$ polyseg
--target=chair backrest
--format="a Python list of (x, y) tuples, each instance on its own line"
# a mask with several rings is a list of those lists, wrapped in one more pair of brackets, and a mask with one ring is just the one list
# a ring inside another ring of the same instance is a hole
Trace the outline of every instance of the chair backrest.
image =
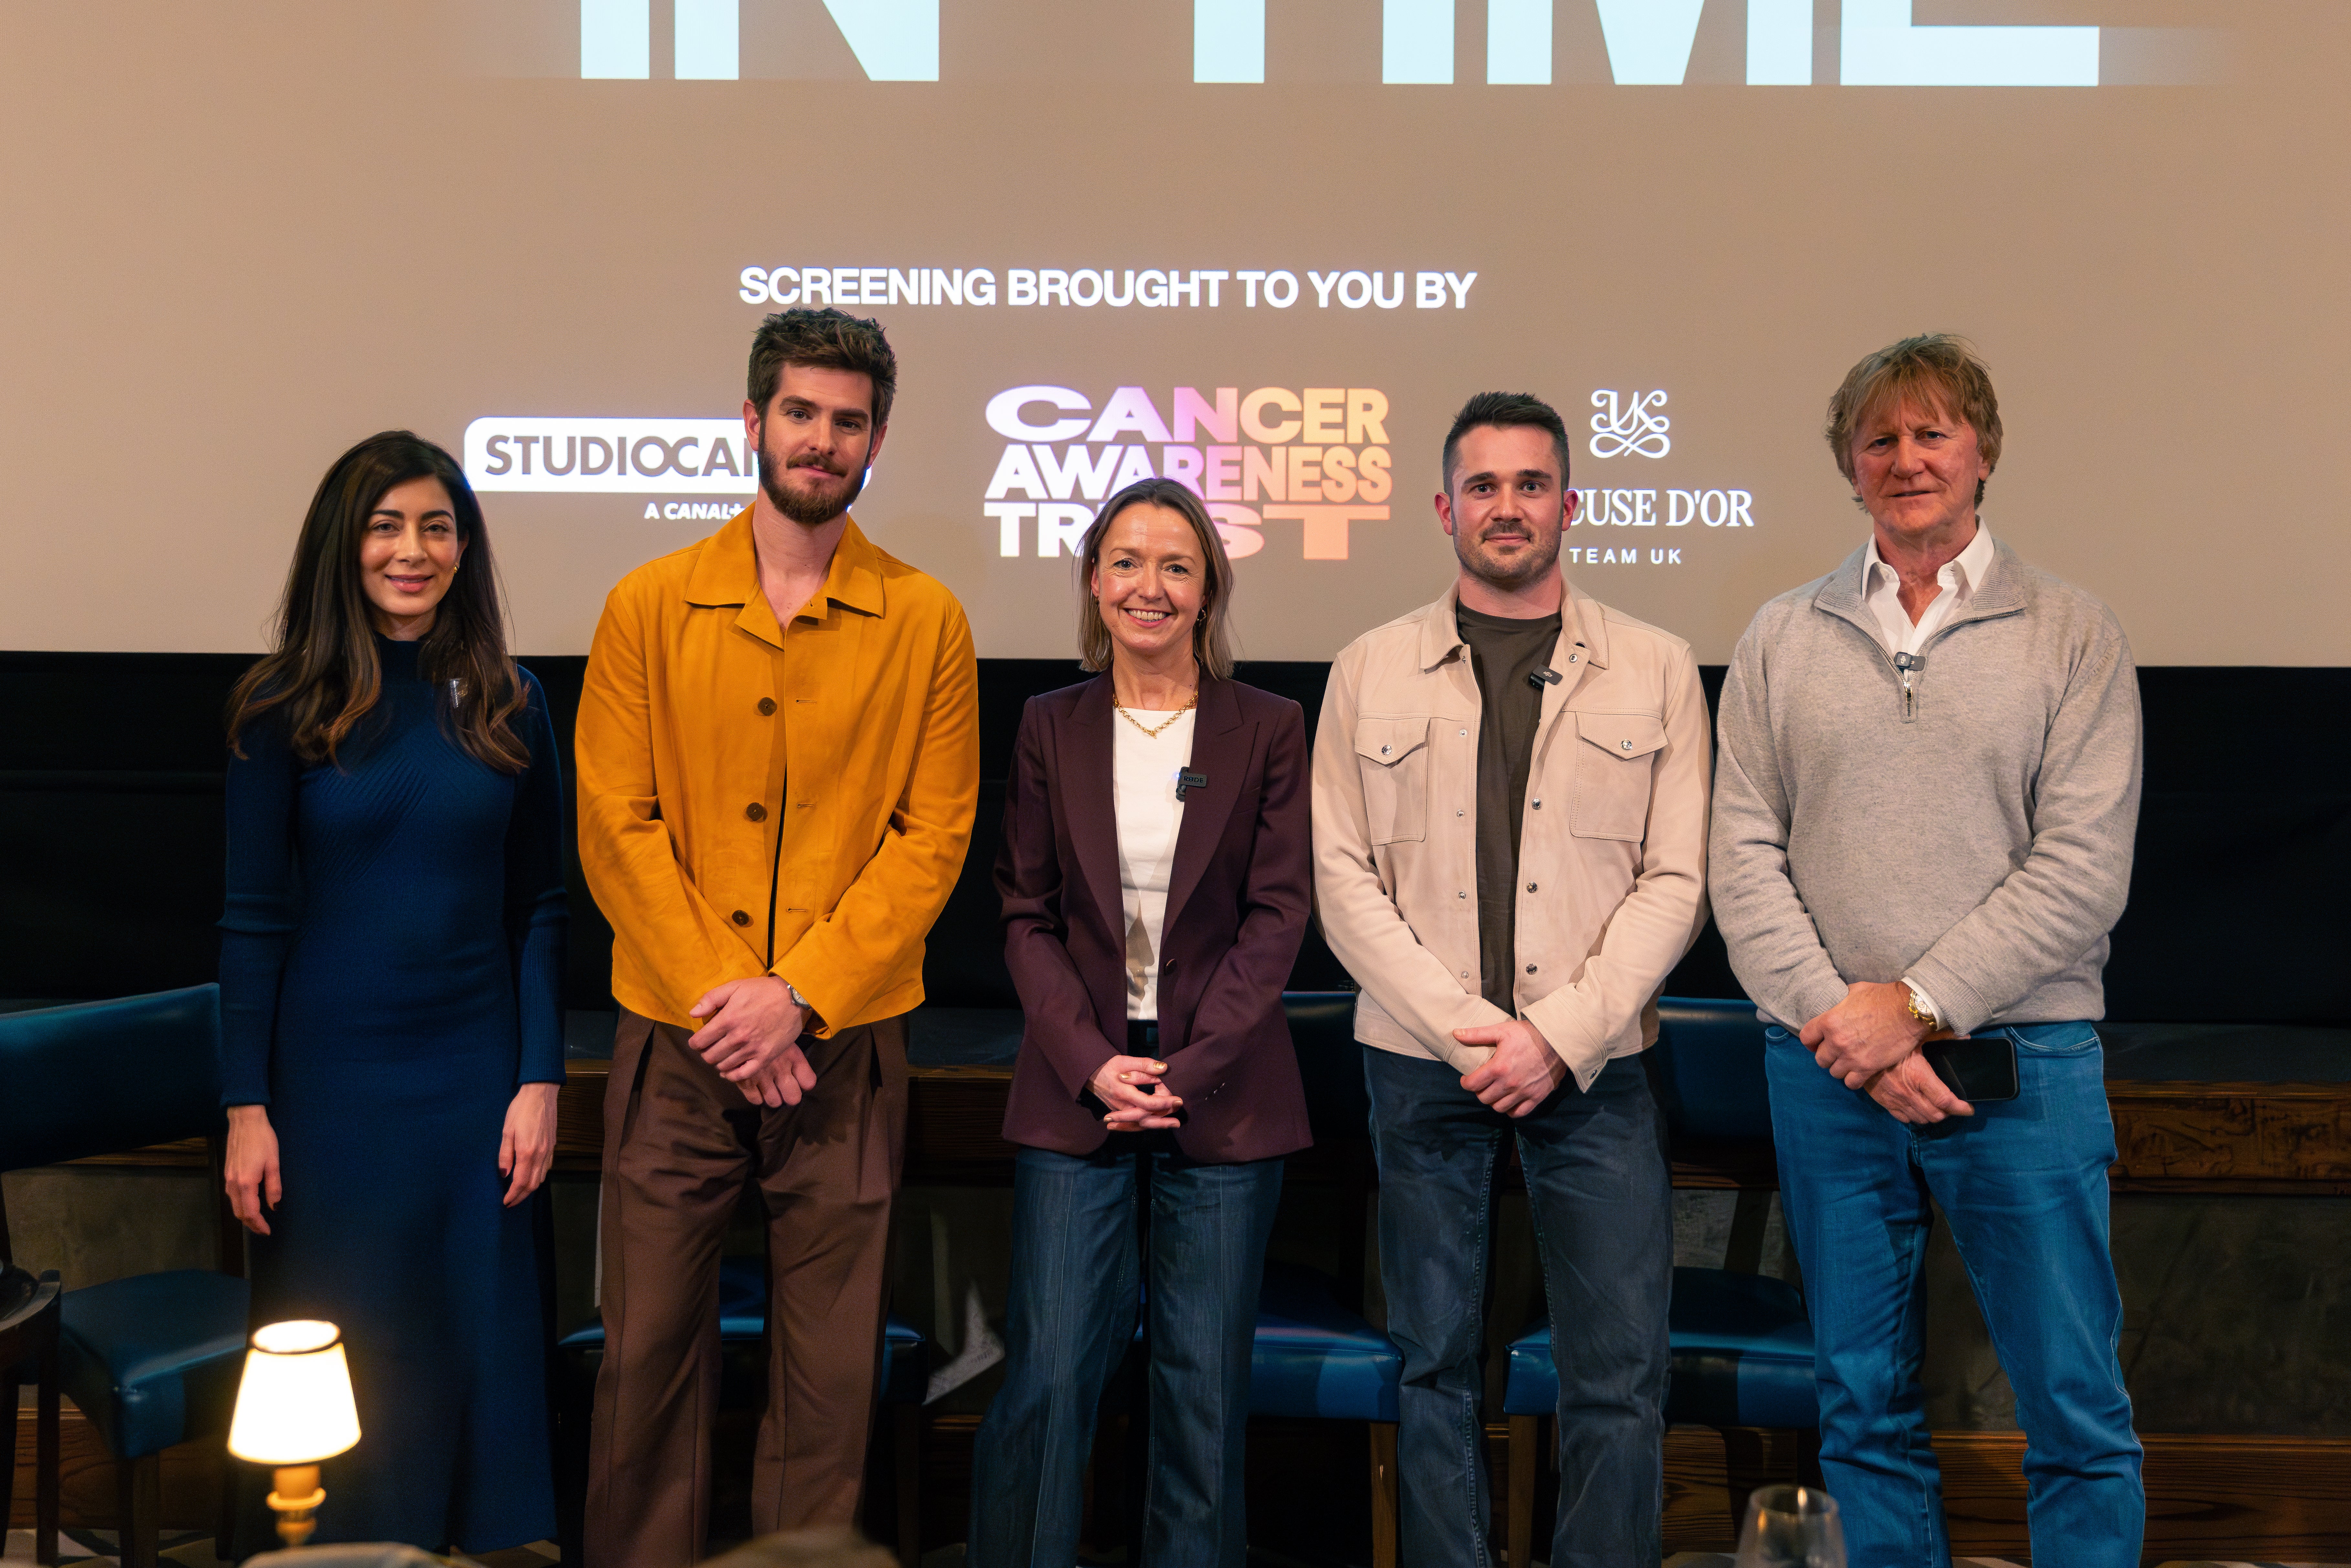
[(1771, 1128), (1765, 1069), (1764, 1026), (1750, 1001), (1663, 998), (1659, 1003), (1660, 1035), (1654, 1055), (1670, 1130), (1677, 1136), (1702, 1139), (1771, 1139)]
[(1318, 1144), (1368, 1137), (1369, 1106), (1363, 1063), (1363, 1048), (1353, 1037), (1355, 992), (1284, 992), (1282, 999), (1301, 1075), (1311, 1128)]
[(0, 1171), (25, 1168), (209, 1134), (219, 1123), (216, 1054), (219, 1033), (218, 987), (209, 984), (161, 993), (0, 1015)]

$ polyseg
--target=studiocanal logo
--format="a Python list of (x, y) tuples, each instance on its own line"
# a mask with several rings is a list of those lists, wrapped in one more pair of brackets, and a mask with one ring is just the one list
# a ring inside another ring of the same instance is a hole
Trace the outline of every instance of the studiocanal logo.
[(530, 491), (580, 494), (671, 495), (728, 497), (723, 500), (647, 503), (646, 517), (702, 519), (732, 517), (757, 487), (756, 454), (738, 419), (623, 418), (486, 416), (472, 421), (465, 433), (464, 462), (468, 480), (478, 491)]
[(1154, 476), (1176, 479), (1202, 497), (1232, 558), (1250, 557), (1268, 547), (1268, 524), (1299, 522), (1303, 559), (1346, 560), (1353, 524), (1389, 520), (1393, 477), (1387, 431), (1389, 398), (1378, 388), (1343, 387), (1172, 388), (1162, 398), (1142, 386), (1119, 386), (1100, 401), (1075, 388), (1042, 384), (1010, 387), (990, 397), (984, 411), (988, 428), (1007, 441), (984, 493), (981, 512), (996, 526), (1001, 557), (1076, 555), (1099, 502), (1131, 483)]

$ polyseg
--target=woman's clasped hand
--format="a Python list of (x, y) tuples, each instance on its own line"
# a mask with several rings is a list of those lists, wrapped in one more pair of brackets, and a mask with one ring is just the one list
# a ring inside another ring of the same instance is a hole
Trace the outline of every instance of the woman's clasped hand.
[(1174, 1114), (1184, 1103), (1160, 1082), (1168, 1067), (1165, 1062), (1144, 1057), (1114, 1054), (1097, 1071), (1089, 1083), (1093, 1092), (1109, 1109), (1103, 1121), (1113, 1132), (1144, 1129), (1172, 1129), (1181, 1124)]

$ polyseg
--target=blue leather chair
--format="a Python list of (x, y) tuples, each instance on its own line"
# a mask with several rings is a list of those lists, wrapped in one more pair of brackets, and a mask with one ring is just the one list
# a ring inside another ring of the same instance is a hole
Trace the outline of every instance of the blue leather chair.
[[(1765, 1437), (1771, 1428), (1813, 1435), (1809, 1447), (1799, 1437), (1800, 1466), (1814, 1462), (1819, 1424), (1812, 1331), (1797, 1287), (1761, 1273), (1761, 1234), (1777, 1174), (1768, 1154), (1771, 1133), (1764, 1063), (1763, 1028), (1748, 1001), (1662, 999), (1654, 1067), (1677, 1156), (1702, 1155), (1710, 1166), (1743, 1172), (1725, 1269), (1675, 1268), (1668, 1323), (1673, 1358), (1666, 1421), (1712, 1427), (1723, 1435), (1733, 1521), (1750, 1490), (1768, 1481)], [(1547, 1320), (1538, 1322), (1510, 1345), (1503, 1408), (1510, 1426), (1509, 1552), (1512, 1565), (1531, 1561), (1534, 1490), (1545, 1451), (1538, 1447), (1542, 1421), (1556, 1412), (1558, 1383)]]
[[(1395, 1467), (1397, 1404), (1403, 1354), (1390, 1338), (1344, 1305), (1335, 1283), (1324, 1274), (1295, 1265), (1269, 1261), (1261, 1294), (1252, 1368), (1251, 1413), (1259, 1416), (1364, 1421), (1369, 1433), (1374, 1568), (1395, 1568), (1398, 1556), (1399, 1481)], [(1364, 1271), (1368, 1197), (1373, 1173), (1369, 1139), (1369, 1106), (1359, 1043), (1353, 1038), (1354, 992), (1285, 992), (1284, 1009), (1300, 1064), (1315, 1148), (1292, 1164), (1291, 1177), (1332, 1181), (1355, 1198), (1350, 1229), (1339, 1249), (1342, 1268), (1360, 1281)]]
[[(58, 1350), (62, 1387), (117, 1460), (121, 1562), (129, 1568), (153, 1568), (158, 1560), (162, 1452), (175, 1444), (226, 1433), (246, 1344), (248, 1300), (241, 1248), (228, 1245), (229, 1221), (224, 1220), (223, 1271), (175, 1270), (125, 1278), (63, 1293), (59, 1305)], [(200, 1135), (212, 1137), (217, 1178), (222, 1123), (216, 1090), (217, 987), (209, 985), (146, 996), (0, 1015), (0, 1171), (27, 1168)], [(0, 1215), (0, 1251), (5, 1251), (5, 1215)]]
[[(899, 1560), (911, 1566), (920, 1561), (920, 1413), (926, 1397), (929, 1376), (928, 1343), (925, 1334), (893, 1314), (885, 1319), (879, 1397), (893, 1416), (893, 1448)], [(768, 1287), (765, 1262), (759, 1258), (732, 1257), (721, 1260), (719, 1309), (721, 1349), (762, 1344), (766, 1332)], [(577, 1472), (563, 1489), (567, 1500), (580, 1496), (585, 1459), (586, 1415), (596, 1366), (605, 1347), (605, 1332), (600, 1315), (558, 1342), (570, 1387), (567, 1416), (576, 1437), (566, 1445), (565, 1459)], [(757, 1404), (766, 1396), (766, 1367), (762, 1362), (757, 1377), (722, 1384), (721, 1404)], [(577, 1523), (566, 1519), (565, 1562), (576, 1562)]]
[[(1397, 1407), (1403, 1356), (1394, 1341), (1341, 1303), (1335, 1284), (1327, 1275), (1301, 1265), (1269, 1260), (1264, 1268), (1252, 1352), (1249, 1413), (1251, 1416), (1365, 1422), (1370, 1435), (1373, 1568), (1397, 1568), (1400, 1481), (1395, 1469)], [(1130, 1446), (1129, 1463), (1139, 1467), (1142, 1450)], [(1142, 1343), (1144, 1328), (1138, 1322), (1134, 1340)], [(1102, 1464), (1106, 1451), (1098, 1446), (1095, 1463)], [(1131, 1444), (1140, 1442), (1140, 1432), (1130, 1429)], [(1129, 1519), (1130, 1549), (1136, 1544)]]
[(1369, 1424), (1374, 1568), (1396, 1568), (1398, 1556), (1399, 1481), (1396, 1470), (1396, 1428), (1402, 1353), (1390, 1338), (1341, 1304), (1332, 1281), (1314, 1270), (1292, 1264), (1269, 1262), (1265, 1269), (1252, 1356), (1249, 1413), (1253, 1416), (1357, 1421)]

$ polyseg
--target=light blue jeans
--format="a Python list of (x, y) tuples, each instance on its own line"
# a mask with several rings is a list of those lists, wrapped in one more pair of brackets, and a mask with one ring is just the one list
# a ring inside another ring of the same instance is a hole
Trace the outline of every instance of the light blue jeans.
[[(1018, 1155), (1007, 1325), (1008, 1371), (977, 1436), (967, 1560), (976, 1568), (1070, 1568), (1081, 1526), (1083, 1471), (1092, 1442), (1097, 1404), (1135, 1333), (1147, 1232), (1149, 1461), (1143, 1509), (1143, 1568), (1242, 1568), (1247, 1553), (1243, 1469), (1250, 1372), (1264, 1251), (1279, 1202), (1284, 1166), (1280, 1158), (1232, 1164), (1194, 1163), (1150, 1134), (1116, 1134), (1092, 1158), (1027, 1147)], [(1139, 1228), (1137, 1165), (1148, 1161), (1149, 1215)]]
[(2146, 1519), (2140, 1453), (2116, 1354), (2122, 1309), (2109, 1250), (2107, 1169), (2116, 1155), (2099, 1039), (2090, 1023), (2066, 1021), (1982, 1030), (2015, 1041), (2021, 1094), (2010, 1103), (1976, 1104), (1973, 1116), (1917, 1128), (1900, 1123), (1863, 1092), (1844, 1088), (1788, 1030), (1768, 1030), (1767, 1067), (1785, 1212), (1802, 1269), (1816, 1345), (1824, 1480), (1842, 1511), (1851, 1568), (1948, 1568), (1950, 1560), (1938, 1469), (1925, 1420), (1921, 1385), (1923, 1270), (1932, 1201), (1943, 1210), (2015, 1398), (2027, 1445), (2023, 1462), (2033, 1561), (2079, 1568), (2137, 1568)]

